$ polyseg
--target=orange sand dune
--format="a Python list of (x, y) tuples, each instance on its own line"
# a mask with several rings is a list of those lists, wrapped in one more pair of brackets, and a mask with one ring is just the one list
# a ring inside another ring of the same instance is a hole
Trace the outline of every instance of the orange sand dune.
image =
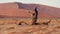
[(26, 4), (15, 2), (11, 3), (6, 3), (0, 4), (0, 15), (4, 17), (31, 17), (31, 14), (28, 12), (34, 12), (34, 8), (37, 7), (38, 9), (38, 13), (39, 13), (38, 17), (42, 17), (47, 18), (51, 17), (51, 18), (55, 17), (59, 17), (60, 19), (60, 8), (57, 8), (44, 5), (36, 4)]

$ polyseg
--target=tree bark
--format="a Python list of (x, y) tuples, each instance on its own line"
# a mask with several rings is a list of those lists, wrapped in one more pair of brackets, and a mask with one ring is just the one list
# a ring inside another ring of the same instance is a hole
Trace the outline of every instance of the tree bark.
[(32, 20), (32, 25), (35, 25), (37, 21), (38, 14), (37, 7), (36, 7), (34, 11), (36, 11), (31, 15), (33, 15)]

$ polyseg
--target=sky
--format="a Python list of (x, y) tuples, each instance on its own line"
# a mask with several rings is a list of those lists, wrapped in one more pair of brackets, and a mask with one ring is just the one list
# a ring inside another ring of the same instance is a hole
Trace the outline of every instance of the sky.
[(4, 3), (13, 2), (17, 2), (28, 3), (33, 3), (46, 5), (55, 7), (60, 8), (60, 0), (0, 0), (0, 3)]

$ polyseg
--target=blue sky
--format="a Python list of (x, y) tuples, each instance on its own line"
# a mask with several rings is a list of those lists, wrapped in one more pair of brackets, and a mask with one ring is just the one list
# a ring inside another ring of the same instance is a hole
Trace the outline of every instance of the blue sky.
[(56, 7), (60, 8), (60, 0), (0, 0), (0, 3), (4, 3), (11, 2), (17, 2), (28, 3), (33, 3), (46, 5)]

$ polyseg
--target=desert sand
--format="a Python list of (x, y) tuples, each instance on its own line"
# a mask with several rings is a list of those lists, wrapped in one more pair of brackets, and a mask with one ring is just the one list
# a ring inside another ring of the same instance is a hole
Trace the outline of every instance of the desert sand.
[[(0, 18), (0, 34), (60, 34), (60, 20), (59, 19), (55, 20), (57, 19), (52, 19), (50, 23), (47, 25), (41, 23), (49, 21), (49, 19), (38, 19), (38, 21), (37, 22), (41, 24), (39, 25), (31, 25), (31, 19), (3, 19), (1, 20)], [(24, 24), (20, 25), (18, 24), (22, 21), (23, 21), (29, 25)], [(27, 22), (27, 20), (28, 20), (28, 21)], [(30, 22), (29, 23), (29, 21), (30, 21)]]
[[(56, 8), (54, 7), (48, 6), (37, 4), (26, 4), (15, 2), (11, 3), (6, 3), (0, 4), (0, 34), (60, 34), (60, 8)], [(29, 12), (35, 13), (34, 12), (35, 7), (39, 8), (38, 9), (38, 18), (36, 23), (38, 23), (38, 25), (32, 25), (32, 17), (30, 13)], [(53, 19), (49, 22), (51, 23), (46, 24), (50, 19)], [(21, 25), (19, 24), (22, 23)]]

